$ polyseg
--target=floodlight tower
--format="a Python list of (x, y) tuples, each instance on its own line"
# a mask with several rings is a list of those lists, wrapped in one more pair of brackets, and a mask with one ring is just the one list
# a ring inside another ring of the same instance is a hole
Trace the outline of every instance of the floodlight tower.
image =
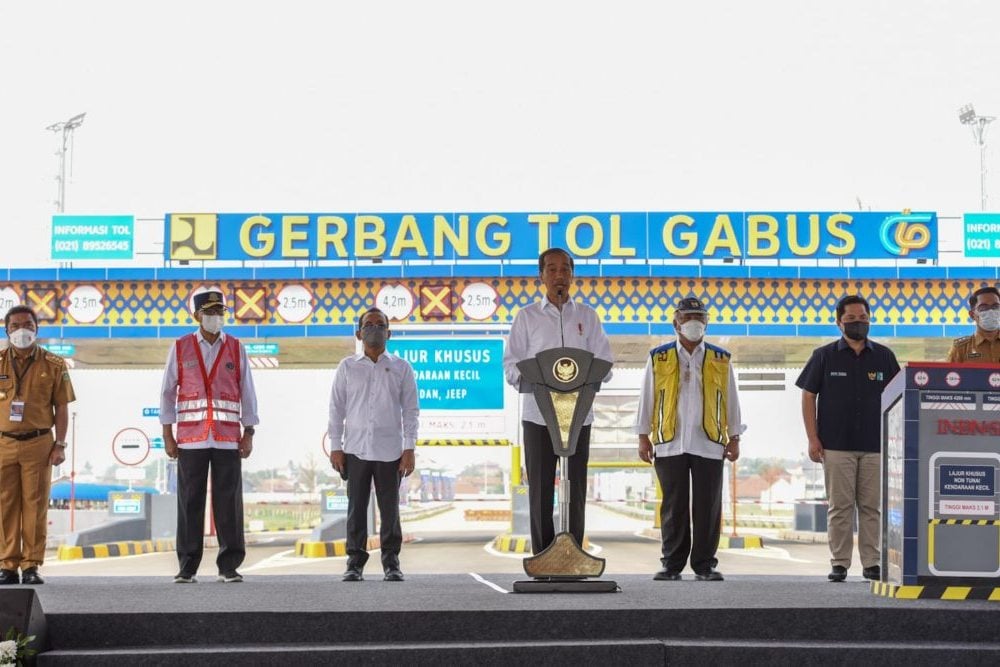
[(985, 211), (987, 207), (986, 180), (986, 149), (985, 136), (988, 125), (995, 120), (995, 117), (977, 115), (971, 103), (959, 108), (959, 119), (962, 124), (970, 127), (980, 150), (981, 176), (981, 210)]
[(72, 137), (74, 130), (82, 125), (85, 117), (86, 113), (81, 113), (65, 121), (60, 121), (45, 128), (48, 130), (57, 133), (62, 132), (62, 140), (61, 149), (56, 153), (60, 158), (60, 172), (57, 178), (59, 185), (58, 198), (55, 202), (59, 213), (63, 213), (65, 209), (66, 157), (69, 147), (72, 142)]

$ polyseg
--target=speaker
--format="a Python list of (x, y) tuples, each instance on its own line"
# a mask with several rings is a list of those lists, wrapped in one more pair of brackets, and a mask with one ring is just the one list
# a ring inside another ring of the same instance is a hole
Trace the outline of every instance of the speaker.
[(17, 588), (4, 586), (4, 590), (0, 590), (0, 641), (10, 627), (14, 627), (20, 634), (36, 636), (32, 646), (40, 653), (48, 648), (46, 620), (39, 600), (34, 589), (26, 588)]

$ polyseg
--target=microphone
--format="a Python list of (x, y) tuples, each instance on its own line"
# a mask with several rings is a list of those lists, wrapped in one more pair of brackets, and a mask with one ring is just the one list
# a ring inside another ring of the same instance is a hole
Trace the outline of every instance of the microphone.
[(557, 298), (559, 302), (558, 306), (561, 343), (561, 347), (565, 347), (564, 329), (563, 322), (563, 297), (564, 291), (561, 287), (557, 289)]

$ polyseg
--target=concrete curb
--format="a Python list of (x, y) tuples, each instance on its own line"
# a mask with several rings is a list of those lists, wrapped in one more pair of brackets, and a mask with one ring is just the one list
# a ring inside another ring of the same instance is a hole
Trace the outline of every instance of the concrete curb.
[(175, 540), (145, 540), (143, 541), (124, 541), (86, 546), (77, 546), (59, 545), (57, 553), (57, 560), (72, 560), (90, 558), (102, 558), (126, 556), (157, 552), (169, 552), (175, 550)]
[[(300, 557), (313, 558), (341, 557), (347, 555), (346, 546), (346, 539), (341, 539), (329, 541), (314, 541), (302, 539), (296, 541), (295, 548), (295, 555)], [(369, 552), (381, 548), (381, 541), (379, 536), (368, 536), (366, 548)], [(413, 542), (415, 539), (413, 535), (403, 534), (403, 543)]]

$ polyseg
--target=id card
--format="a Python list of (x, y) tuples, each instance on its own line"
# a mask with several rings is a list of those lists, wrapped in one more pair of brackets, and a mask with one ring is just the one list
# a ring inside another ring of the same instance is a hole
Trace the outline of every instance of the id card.
[(22, 401), (12, 401), (10, 407), (9, 422), (23, 422), (24, 409), (25, 403)]

